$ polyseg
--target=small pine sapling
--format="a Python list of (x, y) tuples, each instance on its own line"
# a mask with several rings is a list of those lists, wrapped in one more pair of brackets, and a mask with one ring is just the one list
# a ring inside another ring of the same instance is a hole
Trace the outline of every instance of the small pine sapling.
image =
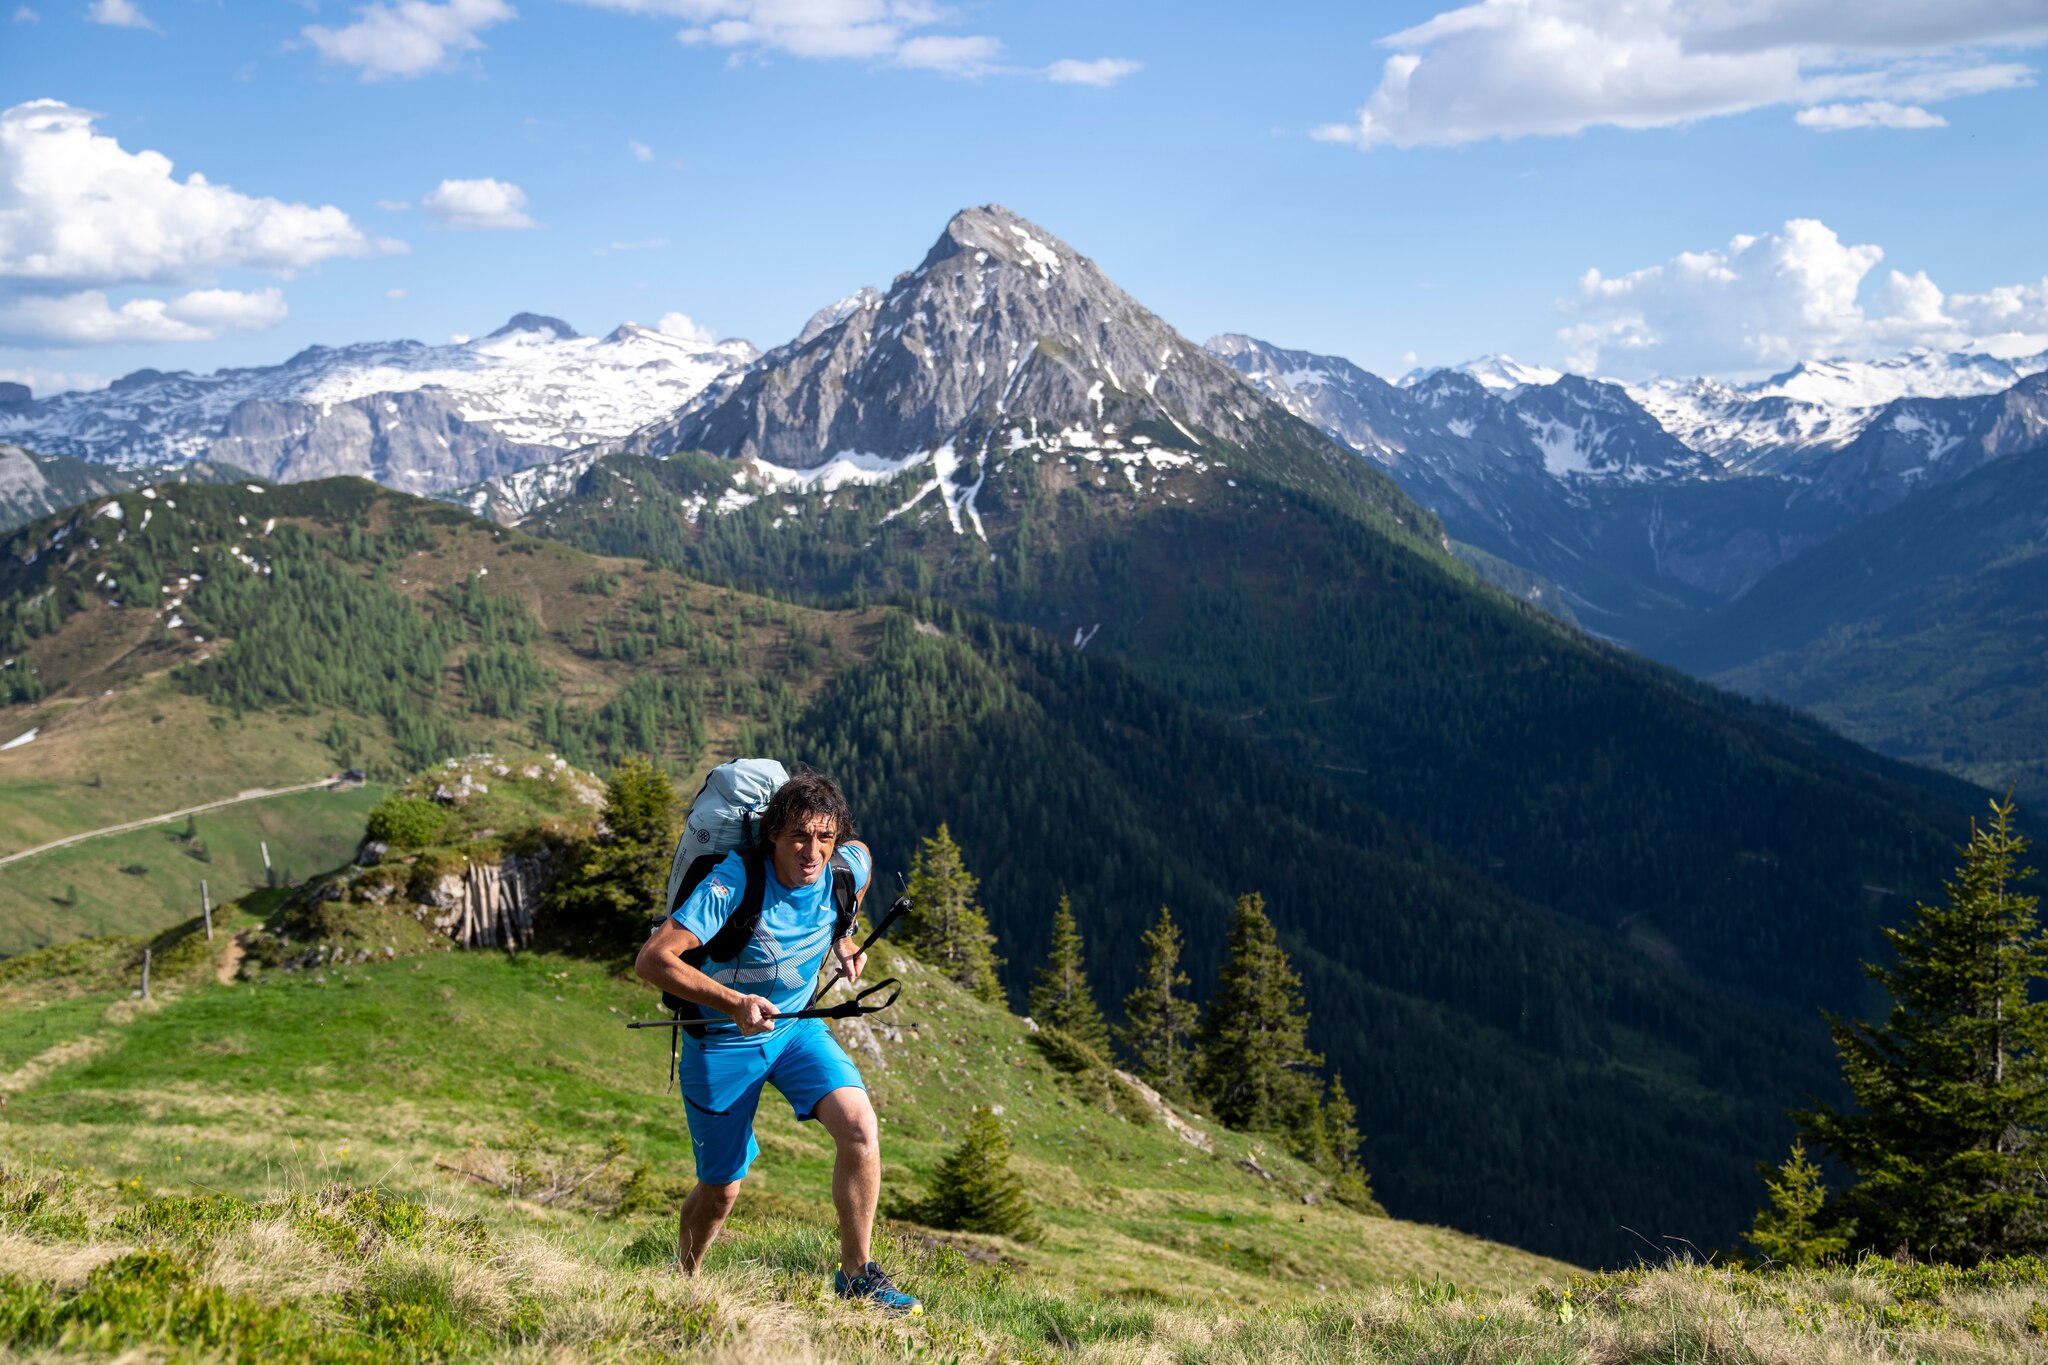
[(1009, 1166), (1010, 1142), (1000, 1119), (992, 1110), (977, 1106), (972, 1112), (961, 1143), (942, 1159), (934, 1176), (930, 1198), (906, 1212), (916, 1220), (937, 1227), (1005, 1236), (1021, 1241), (1035, 1241), (1042, 1233), (1022, 1180)]
[(1780, 1167), (1758, 1166), (1765, 1182), (1770, 1204), (1759, 1211), (1746, 1238), (1767, 1260), (1789, 1268), (1810, 1269), (1845, 1255), (1853, 1233), (1853, 1224), (1828, 1220), (1824, 1213), (1827, 1195), (1820, 1167), (1809, 1159), (1803, 1141), (1794, 1140), (1787, 1160)]

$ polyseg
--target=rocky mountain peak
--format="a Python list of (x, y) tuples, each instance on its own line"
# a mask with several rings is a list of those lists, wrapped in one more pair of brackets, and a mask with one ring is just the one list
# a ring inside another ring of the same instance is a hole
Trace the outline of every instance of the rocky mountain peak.
[(548, 335), (558, 340), (576, 340), (581, 335), (571, 326), (558, 318), (527, 312), (520, 312), (515, 314), (503, 325), (482, 339), (487, 341), (524, 333), (535, 333)]
[(1482, 404), (1488, 396), (1488, 387), (1478, 378), (1460, 369), (1439, 369), (1420, 376), (1406, 387), (1419, 402), (1435, 407), (1450, 404)]
[(791, 470), (812, 471), (847, 458), (864, 470), (958, 450), (958, 459), (1021, 430), (1114, 432), (1136, 423), (1157, 422), (1191, 447), (1202, 443), (1196, 431), (1239, 441), (1267, 405), (1257, 391), (1150, 313), (1065, 242), (1008, 210), (993, 204), (956, 213), (917, 268), (897, 277), (886, 294), (864, 289), (819, 312), (797, 337), (731, 384), (709, 391), (692, 407), (635, 435), (626, 448), (654, 455), (695, 448)]
[(1094, 273), (1093, 264), (1055, 236), (1002, 206), (993, 204), (960, 211), (950, 220), (915, 274), (929, 271), (958, 256), (982, 253), (1047, 281), (1074, 262)]

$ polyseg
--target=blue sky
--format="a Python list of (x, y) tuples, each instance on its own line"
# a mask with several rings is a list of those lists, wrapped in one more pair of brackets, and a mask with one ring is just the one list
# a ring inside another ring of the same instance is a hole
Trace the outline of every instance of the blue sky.
[(2047, 103), (2034, 74), (2048, 54), (2048, 7), (2037, 0), (1870, 1), (1851, 16), (1817, 0), (1487, 0), (1470, 5), (925, 3), (921, 0), (415, 0), (246, 4), (231, 0), (0, 0), (0, 373), (50, 387), (134, 370), (271, 363), (308, 344), (483, 333), (519, 309), (557, 314), (586, 332), (680, 312), (712, 332), (774, 346), (823, 303), (913, 266), (953, 210), (1000, 201), (1064, 238), (1193, 339), (1228, 329), (1350, 357), (1383, 374), (1495, 351), (1614, 374), (1764, 372), (1799, 354), (1878, 353), (1914, 344), (2048, 345)]

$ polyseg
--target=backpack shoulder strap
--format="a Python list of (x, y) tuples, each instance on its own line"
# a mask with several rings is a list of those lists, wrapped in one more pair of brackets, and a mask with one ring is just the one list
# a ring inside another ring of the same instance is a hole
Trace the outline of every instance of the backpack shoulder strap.
[[(765, 893), (764, 858), (759, 852), (742, 851), (744, 883), (738, 904), (710, 940), (680, 954), (686, 963), (701, 970), (708, 963), (729, 961), (737, 957), (752, 937), (762, 914)], [(703, 1011), (692, 1003), (664, 991), (663, 1004), (680, 1018), (701, 1018)], [(709, 872), (709, 867), (698, 873), (697, 863), (718, 863), (724, 855), (707, 855), (694, 862), (690, 871), (700, 883)], [(691, 1026), (687, 1029), (693, 1037), (703, 1037), (703, 1028)]]
[(677, 891), (668, 907), (664, 917), (673, 916), (722, 859), (724, 855), (720, 853), (706, 853), (698, 856), (691, 861), (679, 882)]
[(762, 914), (765, 895), (765, 859), (759, 851), (749, 850), (741, 854), (745, 881), (739, 900), (732, 913), (704, 947), (706, 961), (727, 962), (737, 957), (753, 936)]
[(835, 924), (831, 944), (835, 945), (850, 934), (853, 930), (857, 913), (857, 896), (853, 873), (848, 867), (835, 860), (832, 866), (833, 884), (833, 897), (836, 913)]

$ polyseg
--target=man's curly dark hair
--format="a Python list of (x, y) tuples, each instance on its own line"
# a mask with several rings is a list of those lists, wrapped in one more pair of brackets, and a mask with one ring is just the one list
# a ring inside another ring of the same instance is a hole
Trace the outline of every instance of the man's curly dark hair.
[(847, 799), (833, 780), (820, 772), (804, 772), (793, 776), (777, 790), (768, 803), (760, 821), (758, 839), (762, 845), (770, 844), (784, 832), (802, 827), (814, 816), (827, 816), (835, 822), (836, 832), (835, 844), (843, 844), (857, 836)]

